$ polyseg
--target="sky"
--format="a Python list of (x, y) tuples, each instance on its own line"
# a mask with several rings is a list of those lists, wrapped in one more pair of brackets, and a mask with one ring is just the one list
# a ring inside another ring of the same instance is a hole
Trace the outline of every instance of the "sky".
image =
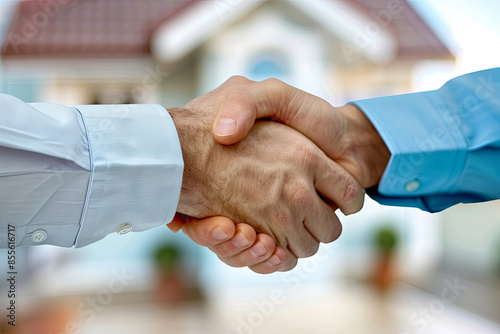
[(488, 68), (500, 66), (500, 1), (496, 0), (413, 0), (409, 3), (417, 10), (431, 27), (442, 39), (449, 48), (457, 57), (457, 74)]

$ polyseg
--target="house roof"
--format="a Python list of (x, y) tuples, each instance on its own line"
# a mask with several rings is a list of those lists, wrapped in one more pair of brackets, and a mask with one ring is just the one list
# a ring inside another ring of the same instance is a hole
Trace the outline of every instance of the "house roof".
[[(160, 24), (164, 24), (195, 4), (197, 0), (61, 0), (54, 1), (42, 0), (32, 0), (19, 3), (16, 14), (5, 36), (2, 51), (3, 56), (35, 56), (58, 57), (107, 56), (116, 57), (150, 54), (151, 35)], [(387, 27), (392, 30), (399, 43), (398, 58), (452, 58), (450, 52), (442, 42), (406, 2), (402, 0), (401, 11), (396, 15), (392, 15)], [(373, 11), (386, 10), (388, 2), (384, 0), (330, 0), (334, 1), (343, 1), (367, 15), (372, 15)]]
[[(443, 59), (448, 59), (453, 58), (452, 54), (439, 38), (405, 0), (400, 2), (401, 8), (401, 12), (395, 15), (391, 15), (388, 26), (394, 33), (398, 41), (399, 46), (398, 59), (420, 59), (428, 57)], [(391, 2), (386, 0), (356, 0), (351, 3), (366, 12), (373, 17), (373, 13), (377, 13), (384, 10), (386, 14)], [(378, 15), (380, 21), (384, 19), (383, 15)], [(381, 21), (380, 24), (385, 24)]]
[(2, 51), (4, 56), (29, 55), (60, 56), (133, 55), (149, 53), (149, 41), (151, 32), (157, 24), (174, 16), (179, 12), (193, 4), (197, 0), (59, 0), (55, 1), (39, 0), (32, 0), (19, 3), (16, 14), (5, 36)]

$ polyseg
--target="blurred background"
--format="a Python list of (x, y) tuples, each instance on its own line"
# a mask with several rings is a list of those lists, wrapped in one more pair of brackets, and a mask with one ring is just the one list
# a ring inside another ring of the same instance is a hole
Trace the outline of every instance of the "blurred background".
[[(275, 334), (340, 333), (440, 333), (500, 334), (500, 202), (456, 206), (433, 216), (417, 209), (384, 207), (368, 199), (364, 209), (354, 216), (341, 217), (345, 231), (337, 242), (322, 246), (316, 256), (301, 260), (293, 271), (265, 276), (223, 265), (215, 255), (193, 243), (181, 233), (174, 234), (163, 226), (146, 232), (112, 236), (82, 249), (67, 249), (45, 246), (18, 249), (17, 325), (14, 331), (2, 316), (2, 333), (62, 334), (139, 333)], [(436, 89), (455, 76), (477, 70), (500, 66), (500, 2), (493, 0), (321, 0), (278, 0), (260, 1), (238, 0), (203, 1), (143, 0), (70, 0), (0, 1), (0, 93), (12, 94), (26, 102), (52, 102), (67, 105), (83, 104), (158, 103), (166, 107), (183, 106), (188, 101), (217, 87), (232, 75), (243, 75), (255, 80), (275, 77), (339, 105), (355, 99)], [(2, 274), (7, 272), (6, 250), (0, 250)], [(3, 311), (6, 304), (6, 279), (1, 279)]]

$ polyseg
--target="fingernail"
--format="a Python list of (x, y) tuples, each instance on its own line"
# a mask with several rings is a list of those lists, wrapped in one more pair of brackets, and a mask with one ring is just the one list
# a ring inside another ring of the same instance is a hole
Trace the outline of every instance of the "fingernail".
[(222, 228), (218, 227), (217, 227), (213, 229), (211, 233), (212, 237), (216, 240), (221, 241), (225, 240), (229, 238), (229, 236)]
[(267, 253), (267, 249), (265, 247), (262, 242), (258, 242), (256, 245), (252, 246), (252, 247), (250, 250), (251, 255), (255, 257), (259, 257), (264, 255)]
[(236, 122), (234, 119), (228, 118), (221, 118), (218, 122), (214, 130), (215, 135), (220, 136), (228, 136), (233, 135), (236, 131)]
[(281, 264), (282, 263), (280, 259), (276, 256), (278, 255), (276, 255), (272, 256), (268, 261), (266, 261), (269, 265), (275, 267), (273, 266), (277, 266)]
[(235, 237), (231, 240), (234, 246), (235, 246), (238, 248), (242, 248), (248, 246), (250, 243), (248, 239), (244, 233), (240, 232), (238, 232)]

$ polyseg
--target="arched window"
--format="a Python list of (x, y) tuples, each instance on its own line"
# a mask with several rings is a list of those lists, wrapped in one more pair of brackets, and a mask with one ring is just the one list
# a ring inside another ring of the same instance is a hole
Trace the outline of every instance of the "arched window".
[(289, 73), (288, 66), (283, 58), (275, 54), (267, 53), (256, 56), (250, 64), (249, 69), (247, 73), (247, 77), (252, 80), (259, 81), (264, 80), (270, 78), (276, 78), (286, 82)]

